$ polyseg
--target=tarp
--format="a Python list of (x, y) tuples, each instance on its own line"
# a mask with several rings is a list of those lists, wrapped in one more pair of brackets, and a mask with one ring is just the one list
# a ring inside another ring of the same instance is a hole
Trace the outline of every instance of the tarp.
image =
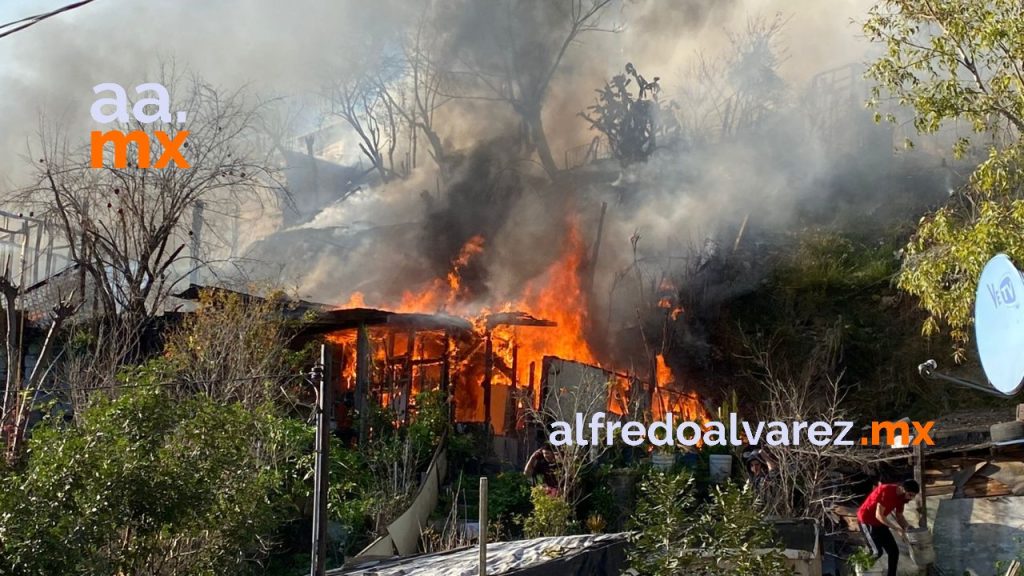
[(387, 533), (373, 542), (359, 553), (357, 557), (391, 556), (398, 555), (408, 556), (417, 552), (421, 532), (431, 513), (437, 506), (439, 490), (447, 471), (446, 448), (446, 437), (444, 437), (436, 451), (415, 499), (408, 509), (387, 527)]
[[(488, 544), (487, 572), (488, 576), (620, 576), (625, 570), (625, 554), (626, 534), (603, 534), (541, 538)], [(379, 561), (328, 573), (335, 576), (476, 576), (479, 572), (479, 548), (475, 546), (452, 551), (399, 559)]]

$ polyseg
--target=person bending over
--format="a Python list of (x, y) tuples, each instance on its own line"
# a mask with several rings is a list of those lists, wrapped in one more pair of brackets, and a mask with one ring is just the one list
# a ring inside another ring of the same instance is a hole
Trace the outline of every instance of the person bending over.
[(900, 553), (898, 546), (887, 518), (892, 513), (898, 525), (895, 529), (903, 539), (909, 525), (903, 514), (905, 504), (913, 500), (920, 491), (919, 483), (912, 479), (898, 483), (880, 483), (868, 496), (858, 510), (858, 520), (877, 561), (885, 553), (888, 558), (887, 576), (896, 576)]

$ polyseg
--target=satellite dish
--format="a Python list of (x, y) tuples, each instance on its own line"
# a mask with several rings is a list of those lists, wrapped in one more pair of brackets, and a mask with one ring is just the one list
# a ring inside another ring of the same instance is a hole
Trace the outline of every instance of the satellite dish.
[(1024, 380), (1024, 279), (1006, 254), (997, 254), (986, 264), (980, 278), (975, 299), (975, 329), (977, 346), (983, 369), (990, 383), (1000, 392), (1006, 395), (1012, 395), (1018, 392)]

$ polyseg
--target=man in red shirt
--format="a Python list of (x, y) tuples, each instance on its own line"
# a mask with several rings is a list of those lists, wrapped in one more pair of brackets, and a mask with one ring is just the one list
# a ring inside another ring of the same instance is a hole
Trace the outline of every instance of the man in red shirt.
[(905, 504), (913, 500), (920, 491), (919, 483), (911, 479), (898, 484), (888, 484), (880, 483), (870, 494), (858, 510), (858, 520), (877, 560), (884, 552), (888, 558), (888, 567), (887, 576), (896, 576), (899, 557), (899, 548), (887, 521), (889, 515), (894, 514), (898, 527), (896, 528), (902, 538), (909, 525), (903, 514)]

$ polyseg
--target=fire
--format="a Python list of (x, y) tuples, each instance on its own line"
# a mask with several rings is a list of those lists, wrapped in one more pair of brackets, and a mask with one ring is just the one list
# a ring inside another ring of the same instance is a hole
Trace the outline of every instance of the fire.
[(659, 353), (656, 357), (656, 387), (652, 405), (652, 412), (655, 419), (662, 419), (665, 414), (670, 412), (674, 414), (677, 420), (682, 419), (697, 421), (708, 421), (709, 416), (697, 396), (691, 393), (683, 392), (677, 384), (673, 372), (666, 362), (663, 354)]
[(461, 273), (473, 257), (483, 252), (483, 247), (484, 239), (480, 236), (473, 236), (462, 248), (459, 254), (452, 263), (452, 268), (447, 274), (448, 285), (450, 290), (447, 304), (451, 305), (455, 303), (456, 299), (463, 295), (463, 288), (461, 280)]
[[(563, 359), (592, 364), (599, 364), (585, 336), (589, 328), (589, 302), (583, 291), (580, 277), (584, 263), (585, 246), (576, 226), (570, 226), (565, 248), (560, 259), (551, 265), (539, 279), (527, 285), (522, 299), (504, 307), (508, 309), (524, 311), (536, 317), (554, 321), (558, 326), (547, 328), (517, 327), (512, 334), (519, 346), (521, 356), (539, 362), (544, 355), (553, 355)], [(524, 381), (526, 367), (520, 361), (519, 381)], [(513, 330), (506, 327), (501, 332), (508, 336)]]
[(656, 355), (656, 385), (660, 388), (664, 388), (674, 384), (674, 377), (671, 370), (666, 363), (663, 354), (660, 353)]
[(362, 293), (357, 291), (351, 294), (349, 300), (345, 303), (338, 307), (342, 309), (355, 308), (361, 308), (366, 307), (364, 296)]
[[(403, 332), (387, 327), (369, 328), (368, 335), (371, 343), (374, 398), (382, 405), (401, 407), (421, 389), (435, 387), (442, 375), (442, 362), (449, 366), (457, 421), (480, 422), (488, 412), (496, 433), (501, 434), (516, 424), (525, 399), (515, 391), (531, 390), (535, 407), (540, 399), (543, 358), (547, 355), (600, 367), (601, 363), (585, 337), (589, 330), (589, 301), (582, 281), (587, 263), (585, 243), (575, 222), (568, 223), (561, 253), (547, 269), (525, 285), (519, 296), (506, 302), (477, 303), (464, 282), (463, 274), (485, 251), (485, 239), (478, 235), (468, 240), (451, 261), (448, 272), (419, 290), (406, 290), (398, 303), (379, 303), (381, 308), (403, 313), (448, 313), (468, 318), (474, 330), (447, 349), (442, 331)], [(697, 415), (701, 408), (696, 398), (669, 390), (672, 374), (659, 355), (655, 416), (670, 409), (680, 415)], [(351, 330), (328, 337), (343, 349), (342, 379), (349, 390), (355, 378), (356, 330)], [(511, 314), (493, 322), (494, 313), (519, 313), (556, 324), (552, 326), (517, 323)], [(343, 308), (367, 307), (363, 294), (353, 293)], [(490, 389), (490, 411), (484, 405), (484, 388)], [(609, 408), (619, 405), (610, 397)], [(626, 393), (629, 387), (625, 384), (619, 392)], [(491, 355), (485, 354), (489, 344)]]

